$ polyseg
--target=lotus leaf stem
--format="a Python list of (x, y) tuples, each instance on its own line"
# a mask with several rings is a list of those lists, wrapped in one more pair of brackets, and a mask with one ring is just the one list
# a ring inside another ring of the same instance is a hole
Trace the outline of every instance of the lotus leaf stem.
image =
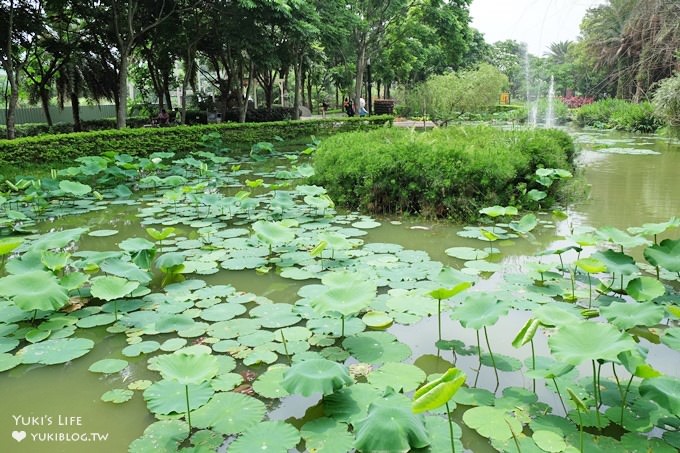
[(438, 340), (441, 341), (442, 339), (441, 317), (441, 299), (437, 299), (438, 301)]
[(345, 335), (345, 317), (343, 314), (341, 317), (341, 337), (344, 337)]
[[(487, 330), (485, 325), (483, 328), (486, 342), (489, 352), (494, 370), (497, 384), (495, 389), (498, 389), (500, 382), (498, 372), (496, 365), (495, 360), (493, 353), (491, 349)], [(480, 365), (481, 367), (481, 362)]]
[(595, 360), (591, 360), (592, 369), (593, 377), (593, 394), (595, 401), (595, 411), (598, 428), (601, 426), (600, 416), (599, 409), (600, 405), (598, 395), (599, 394), (598, 389), (599, 382), (597, 380), (597, 375), (595, 365)]
[(189, 426), (189, 432), (191, 432), (192, 428), (190, 415), (189, 396), (188, 385), (185, 385), (185, 392), (187, 411), (187, 419)]
[(518, 452), (519, 453), (521, 453), (521, 448), (516, 435), (513, 430), (512, 427), (506, 418), (504, 418), (504, 420), (510, 430), (511, 434)]
[(282, 328), (280, 332), (281, 336), (282, 342), (284, 348), (285, 354), (287, 357), (289, 361), (289, 363), (291, 363), (291, 359), (287, 346), (287, 342), (284, 335), (283, 330)]
[(554, 384), (562, 407), (565, 413), (565, 417), (568, 413), (562, 397), (555, 377), (552, 377), (553, 384)]
[(577, 414), (579, 422), (579, 428), (580, 436), (579, 434), (580, 452), (582, 453), (584, 452), (583, 443), (583, 425), (580, 410), (577, 405)]
[(451, 446), (452, 453), (455, 453), (455, 443), (454, 438), (453, 425), (450, 408), (449, 407), (448, 401), (444, 404), (446, 404), (446, 408), (448, 420), (450, 436)]
[(478, 351), (479, 367), (478, 367), (473, 387), (477, 388), (476, 387), (481, 369), (482, 364), (481, 363), (481, 348), (479, 330), (476, 330), (477, 347)]
[(635, 375), (631, 375), (625, 390), (623, 394), (622, 400), (622, 404), (620, 421), (620, 425), (623, 426), (624, 409), (626, 402), (627, 396), (631, 386), (634, 376)]
[[(536, 371), (535, 370), (536, 368), (535, 353), (535, 349), (533, 339), (533, 337), (530, 341), (532, 357), (532, 370)], [(536, 391), (536, 379), (532, 379), (532, 389), (535, 394)]]

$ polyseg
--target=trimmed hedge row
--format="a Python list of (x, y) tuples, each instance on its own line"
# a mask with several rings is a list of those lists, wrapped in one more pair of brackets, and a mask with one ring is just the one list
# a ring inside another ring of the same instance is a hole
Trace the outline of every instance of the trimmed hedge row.
[[(509, 205), (529, 207), (536, 204), (525, 194), (532, 189), (546, 190), (535, 181), (535, 173), (538, 168), (559, 168), (571, 170), (574, 156), (574, 144), (566, 133), (556, 130), (503, 131), (486, 126), (440, 128), (428, 132), (416, 133), (398, 128), (386, 129), (361, 133), (340, 134), (323, 140), (313, 160), (316, 172), (311, 182), (324, 186), (336, 203), (353, 210), (358, 209), (376, 213), (405, 213), (467, 221), (477, 217), (479, 208), (494, 205)], [(551, 187), (550, 197), (554, 196), (555, 187)]]
[(193, 126), (179, 126), (163, 128), (150, 128), (111, 130), (19, 138), (14, 140), (0, 140), (0, 164), (16, 164), (25, 165), (33, 163), (68, 162), (79, 157), (111, 151), (133, 155), (148, 155), (155, 152), (172, 150), (179, 153), (185, 153), (195, 150), (202, 136), (215, 131), (220, 134), (226, 146), (231, 147), (247, 145), (262, 141), (270, 141), (276, 136), (286, 139), (324, 135), (336, 132), (374, 129), (392, 123), (393, 116), (374, 116), (367, 118), (352, 118), (273, 122), (269, 123), (227, 123)]

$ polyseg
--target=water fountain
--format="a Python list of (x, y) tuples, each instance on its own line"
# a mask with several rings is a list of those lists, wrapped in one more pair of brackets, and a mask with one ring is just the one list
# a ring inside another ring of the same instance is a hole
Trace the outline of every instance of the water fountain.
[(550, 128), (555, 126), (554, 103), (555, 92), (554, 83), (554, 77), (555, 76), (551, 75), (549, 88), (548, 91), (547, 105), (545, 123), (545, 128)]

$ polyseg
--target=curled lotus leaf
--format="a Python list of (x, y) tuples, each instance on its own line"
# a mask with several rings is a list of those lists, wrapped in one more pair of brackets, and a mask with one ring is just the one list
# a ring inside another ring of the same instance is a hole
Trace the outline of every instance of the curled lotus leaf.
[(420, 413), (438, 408), (448, 402), (465, 382), (466, 378), (466, 374), (456, 368), (449, 368), (442, 376), (426, 384), (415, 391), (413, 398), (412, 409), (414, 413)]
[(316, 393), (321, 393), (324, 395), (328, 395), (345, 386), (353, 383), (346, 366), (326, 359), (312, 359), (301, 362), (299, 362), (290, 367), (284, 374), (281, 386), (287, 391), (292, 394), (300, 394), (304, 396), (309, 396)]
[(36, 310), (43, 310), (47, 311), (56, 310), (62, 307), (67, 303), (69, 299), (66, 288), (60, 285), (58, 280), (52, 273), (41, 270), (36, 270), (7, 276), (0, 279), (0, 296), (4, 296), (10, 298), (16, 306), (25, 311)]
[(650, 264), (664, 268), (671, 272), (680, 272), (680, 239), (677, 240), (665, 239), (659, 244), (650, 246), (644, 250), (644, 256)]
[(218, 359), (214, 356), (206, 353), (189, 354), (180, 350), (172, 354), (161, 355), (156, 358), (155, 363), (158, 370), (165, 379), (177, 381), (185, 385), (192, 384), (199, 384), (203, 382), (211, 380), (219, 371)]
[(369, 407), (367, 416), (355, 423), (356, 440), (355, 447), (358, 451), (367, 452), (381, 451), (388, 452), (399, 452), (426, 447), (431, 443), (422, 416), (413, 413), (408, 400), (396, 394), (392, 391), (388, 391), (387, 395), (374, 401)]

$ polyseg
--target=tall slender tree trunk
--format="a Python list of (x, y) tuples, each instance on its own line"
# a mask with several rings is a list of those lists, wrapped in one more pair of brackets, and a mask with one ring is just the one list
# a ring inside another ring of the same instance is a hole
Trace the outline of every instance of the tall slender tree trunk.
[(118, 101), (116, 105), (116, 129), (122, 129), (126, 127), (127, 109), (127, 99), (128, 91), (127, 87), (128, 75), (128, 63), (129, 49), (125, 48), (121, 50), (118, 84), (118, 95), (117, 97)]
[(308, 102), (308, 106), (311, 112), (313, 110), (312, 88), (312, 80), (311, 76), (307, 76), (307, 84)]
[(357, 61), (357, 68), (355, 89), (354, 98), (354, 106), (355, 112), (359, 113), (360, 104), (361, 92), (363, 85), (363, 80), (364, 72), (366, 68), (366, 49), (363, 44), (358, 50)]
[(71, 105), (74, 124), (73, 128), (74, 132), (78, 132), (82, 131), (82, 125), (80, 116), (79, 105), (79, 98), (77, 93), (73, 89), (70, 94)]
[(294, 96), (293, 109), (294, 107), (293, 118), (295, 120), (300, 120), (300, 100), (301, 94), (302, 68), (302, 57), (298, 56), (294, 69), (295, 69), (295, 81)]
[(239, 90), (239, 95), (242, 99), (241, 98), (242, 103), (239, 114), (239, 123), (246, 123), (246, 118), (249, 101), (248, 103), (251, 88), (253, 84), (254, 72), (255, 66), (252, 60), (250, 60), (249, 65), (248, 80), (248, 84), (245, 91), (245, 95), (241, 95), (242, 91), (243, 90)]
[(11, 140), (16, 138), (16, 108), (18, 103), (19, 91), (18, 87), (19, 81), (19, 71), (17, 70), (12, 74), (11, 72), (7, 72), (7, 76), (10, 84), (10, 90), (9, 103), (7, 108), (6, 117), (7, 138)]
[(40, 98), (43, 110), (46, 120), (47, 124), (51, 127), (53, 123), (51, 115), (49, 108), (49, 91), (46, 87), (42, 86), (39, 89)]

